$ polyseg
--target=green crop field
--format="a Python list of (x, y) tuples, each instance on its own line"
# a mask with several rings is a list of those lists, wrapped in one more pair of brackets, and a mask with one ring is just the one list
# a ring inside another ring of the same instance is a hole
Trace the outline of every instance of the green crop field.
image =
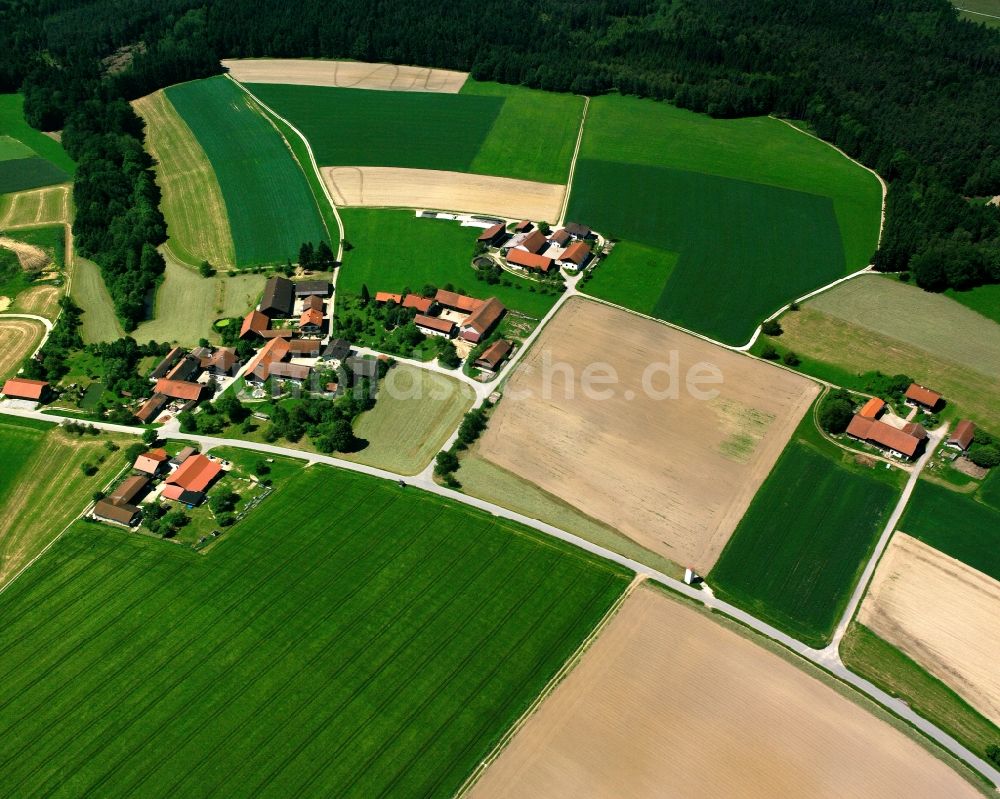
[(237, 265), (275, 263), (297, 258), (300, 244), (305, 241), (317, 242), (331, 239), (322, 221), (316, 200), (302, 171), (281, 135), (249, 101), (244, 92), (226, 78), (218, 77), (174, 86), (166, 89), (166, 96), (194, 134), (214, 169), (227, 210)]
[(66, 182), (69, 178), (67, 173), (47, 160), (36, 156), (6, 160), (0, 160), (0, 194), (12, 193)]
[(556, 295), (531, 291), (537, 284), (528, 280), (505, 274), (504, 278), (509, 284), (490, 285), (477, 279), (471, 263), (475, 241), (480, 231), (451, 221), (417, 218), (412, 210), (379, 210), (346, 208), (340, 211), (345, 228), (345, 236), (353, 248), (344, 255), (344, 263), (338, 281), (338, 290), (350, 294), (359, 294), (362, 286), (367, 285), (372, 296), (378, 291), (398, 292), (408, 287), (418, 293), (426, 283), (441, 287), (449, 283), (460, 293), (483, 298), (496, 295), (506, 306), (539, 319), (555, 304)]
[[(760, 320), (791, 299), (868, 264), (877, 244), (881, 195), (878, 179), (828, 146), (772, 118), (716, 120), (653, 101), (607, 95), (591, 101), (569, 206), (569, 217), (588, 224), (610, 236), (678, 254), (676, 266), (667, 277), (661, 269), (649, 274), (649, 287), (629, 306), (731, 343), (745, 342)], [(594, 294), (618, 302), (607, 290), (621, 268), (624, 282), (634, 281), (634, 266), (616, 266), (613, 257), (601, 267), (609, 273), (590, 289)]]
[(163, 192), (161, 206), (168, 227), (169, 245), (175, 257), (197, 267), (205, 259), (221, 270), (236, 266), (234, 247), (226, 207), (218, 181), (206, 154), (188, 127), (161, 90), (133, 102), (136, 112), (142, 117), (146, 127), (145, 147), (156, 160), (157, 181)]
[[(122, 451), (110, 452), (104, 446), (105, 440), (115, 440), (120, 444), (132, 442), (126, 437), (74, 437), (53, 426), (46, 428), (30, 423), (22, 424), (20, 420), (3, 417), (0, 421), (0, 450), (3, 454), (4, 469), (0, 469), (0, 506), (5, 510), (0, 522), (0, 585), (4, 584), (47, 546), (58, 533), (86, 508), (94, 491), (104, 488), (107, 483), (125, 464)], [(88, 463), (98, 467), (97, 474), (86, 476), (80, 467)]]
[(897, 487), (878, 471), (844, 463), (841, 452), (808, 430), (814, 423), (809, 413), (755, 497), (708, 578), (716, 593), (814, 647), (826, 645), (898, 496)]
[(584, 98), (468, 79), (460, 94), (399, 92), (268, 84), (249, 84), (247, 88), (272, 109), (295, 125), (309, 140), (320, 166), (382, 166), (460, 171), (553, 183), (566, 183), (582, 113)]
[(11, 160), (30, 157), (35, 155), (34, 151), (29, 147), (21, 142), (6, 135), (0, 135), (0, 161)]
[(108, 797), (202, 795), (450, 796), (623, 592), (628, 575), (575, 550), (488, 516), (384, 481), (314, 466), (294, 477), (206, 555), (102, 526), (79, 523), (0, 599), (2, 668), (0, 729), (4, 740), (0, 786), (6, 795), (57, 793)]
[(44, 188), (0, 196), (0, 227), (7, 229), (18, 227), (62, 223), (69, 222), (70, 188), (68, 183)]
[(400, 92), (273, 84), (250, 84), (247, 88), (263, 102), (298, 128), (309, 140), (319, 165), (381, 166), (468, 171), (502, 106), (502, 98), (441, 93)]
[[(970, 496), (922, 479), (916, 489), (899, 524), (899, 529), (954, 558), (1000, 581), (1000, 510), (990, 507)], [(987, 502), (995, 499), (995, 490), (991, 489), (987, 494)]]
[(23, 112), (23, 96), (19, 94), (0, 94), (0, 134), (18, 140), (35, 154), (45, 159), (69, 175), (73, 175), (75, 171), (75, 163), (56, 140), (33, 128), (26, 122)]
[(473, 398), (468, 385), (453, 378), (405, 364), (399, 364), (387, 374), (380, 387), (375, 407), (359, 416), (355, 424), (355, 434), (369, 443), (358, 452), (341, 456), (346, 459), (378, 467), (402, 474), (416, 474), (429, 464), (471, 406)]
[[(584, 221), (608, 236), (679, 254), (674, 268), (659, 286), (660, 293), (650, 313), (731, 344), (746, 342), (760, 320), (791, 299), (843, 275), (845, 263), (831, 199), (762, 184), (673, 169), (581, 159), (578, 163), (568, 216)], [(617, 279), (613, 255), (603, 267), (610, 270), (604, 281)], [(655, 285), (657, 271), (646, 278)]]
[(677, 264), (679, 254), (640, 244), (633, 241), (622, 241), (616, 244), (610, 256), (589, 274), (588, 280), (579, 287), (587, 293), (645, 314), (655, 316), (657, 306), (663, 293), (663, 288), (667, 283)]

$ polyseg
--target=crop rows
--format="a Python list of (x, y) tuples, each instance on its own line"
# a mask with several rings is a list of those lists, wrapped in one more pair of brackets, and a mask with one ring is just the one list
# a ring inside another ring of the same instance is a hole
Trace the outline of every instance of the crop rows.
[[(568, 656), (625, 586), (624, 574), (512, 530), (490, 517), (361, 477), (315, 467), (295, 477), (240, 528), (203, 557), (81, 522), (39, 563), (39, 575), (0, 602), (0, 615), (13, 606), (25, 611), (0, 638), (7, 680), (0, 684), (4, 747), (0, 789), (9, 794), (70, 792), (109, 796), (272, 794), (385, 795), (443, 795), (454, 790)], [(51, 620), (40, 624), (30, 610), (41, 596)]]

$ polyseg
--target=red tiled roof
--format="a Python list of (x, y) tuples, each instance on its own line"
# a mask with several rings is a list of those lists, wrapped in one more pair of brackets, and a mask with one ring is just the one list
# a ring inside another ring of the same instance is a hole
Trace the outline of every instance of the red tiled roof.
[(571, 237), (568, 231), (563, 228), (560, 228), (552, 233), (549, 238), (550, 241), (559, 245), (560, 246), (564, 246), (569, 241)]
[(312, 309), (308, 309), (302, 313), (299, 322), (300, 328), (308, 325), (317, 326), (321, 326), (323, 322), (323, 315), (322, 311)]
[(521, 242), (518, 247), (532, 253), (538, 253), (548, 247), (548, 241), (544, 235), (538, 230), (534, 230), (525, 238)]
[(488, 228), (478, 237), (477, 241), (484, 242), (491, 241), (500, 233), (505, 230), (505, 225), (502, 223), (498, 223)]
[(114, 504), (108, 501), (102, 500), (96, 503), (94, 507), (93, 514), (97, 517), (108, 520), (127, 525), (131, 524), (138, 512), (138, 508), (132, 505), (126, 503), (119, 505)]
[(483, 304), (483, 300), (462, 295), (455, 292), (439, 289), (436, 293), (435, 298), (438, 303), (446, 307), (465, 312), (470, 313), (474, 311)]
[(547, 272), (552, 267), (553, 261), (549, 257), (515, 249), (508, 252), (507, 259), (508, 263), (512, 265), (520, 266), (531, 269), (537, 269), (543, 272)]
[(568, 246), (559, 257), (559, 261), (564, 262), (568, 261), (579, 266), (585, 262), (590, 253), (590, 249), (584, 241), (577, 241)]
[(219, 474), (223, 469), (218, 462), (210, 460), (204, 455), (200, 454), (189, 456), (166, 481), (168, 485), (174, 485), (179, 486), (185, 490), (203, 492)]
[(916, 383), (912, 383), (905, 392), (905, 397), (918, 403), (933, 408), (941, 401), (942, 395)]
[(958, 423), (946, 442), (958, 446), (965, 451), (971, 444), (974, 438), (976, 426), (969, 420), (963, 420)]
[(241, 338), (249, 332), (253, 332), (259, 334), (268, 329), (270, 322), (269, 317), (256, 309), (247, 314), (242, 323), (240, 334)]
[(142, 491), (146, 488), (149, 483), (148, 478), (140, 476), (133, 476), (126, 479), (120, 483), (112, 494), (107, 498), (110, 503), (117, 505), (121, 505), (130, 502)]
[(463, 330), (470, 329), (481, 337), (487, 334), (502, 316), (506, 310), (505, 306), (495, 297), (491, 297), (462, 323)]
[(518, 232), (522, 232), (527, 230), (532, 227), (532, 223), (528, 220), (523, 220), (516, 224), (515, 230)]
[(859, 416), (872, 419), (877, 418), (878, 414), (884, 410), (885, 406), (885, 402), (879, 398), (873, 397), (868, 400), (858, 412)]
[(451, 335), (455, 327), (454, 323), (446, 319), (419, 314), (415, 317), (414, 321), (417, 326)]
[(314, 309), (320, 311), (324, 310), (324, 301), (322, 297), (314, 294), (315, 295), (308, 295), (303, 301), (303, 309), (305, 310)]
[(268, 375), (269, 367), (272, 362), (281, 360), (288, 354), (290, 347), (289, 342), (283, 338), (274, 338), (269, 341), (251, 360), (247, 367), (246, 374), (253, 374), (264, 380)]
[(4, 384), (2, 393), (7, 396), (24, 399), (39, 400), (45, 389), (49, 384), (45, 381), (14, 377), (7, 380)]
[(222, 371), (229, 371), (235, 364), (237, 360), (235, 350), (228, 348), (220, 348), (212, 355), (207, 364), (208, 368), (216, 369)]
[(427, 314), (435, 302), (430, 298), (426, 298), (413, 294), (407, 294), (404, 298), (402, 304), (404, 308), (413, 308), (423, 314)]
[(195, 401), (200, 398), (203, 387), (199, 384), (185, 381), (173, 380), (163, 378), (158, 380), (155, 386), (156, 392), (171, 398), (191, 401)]
[(320, 340), (316, 339), (293, 339), (288, 341), (289, 350), (289, 354), (304, 356), (313, 356), (319, 354), (321, 346)]
[(311, 371), (310, 367), (303, 365), (279, 362), (272, 362), (268, 367), (268, 376), (282, 378), (297, 380), (305, 380), (309, 375)]
[(376, 303), (386, 303), (391, 301), (401, 305), (402, 300), (402, 296), (401, 294), (382, 291), (376, 293), (375, 298)]
[(487, 348), (475, 362), (476, 366), (483, 366), (489, 369), (494, 369), (505, 359), (512, 349), (511, 343), (503, 339), (499, 339)]
[(884, 422), (855, 415), (847, 427), (846, 432), (853, 437), (894, 450), (908, 457), (912, 457), (919, 448), (922, 437), (895, 428)]
[(168, 398), (166, 395), (157, 393), (144, 403), (140, 409), (133, 415), (145, 424), (150, 419), (155, 417), (166, 403)]

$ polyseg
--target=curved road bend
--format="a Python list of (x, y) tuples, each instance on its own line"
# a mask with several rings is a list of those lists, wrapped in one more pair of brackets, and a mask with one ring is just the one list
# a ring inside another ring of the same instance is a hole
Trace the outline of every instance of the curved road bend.
[[(970, 765), (1000, 789), (1000, 772), (968, 750), (953, 738), (917, 714), (908, 706), (847, 669), (838, 658), (830, 658), (827, 650), (815, 650), (744, 611), (703, 591), (691, 587), (647, 566), (551, 525), (480, 499), (440, 486), (424, 474), (411, 477), (325, 455), (308, 453), (279, 446), (169, 431), (170, 437), (197, 443), (204, 452), (223, 445), (319, 463), (396, 482), (405, 481), (428, 492), (521, 524), (561, 540), (648, 578), (713, 610), (722, 613), (780, 644), (840, 679), (907, 722), (954, 756)], [(77, 421), (51, 414), (11, 408), (0, 408), (0, 413), (54, 422)], [(135, 427), (101, 422), (91, 422), (95, 428), (136, 435)], [(901, 512), (909, 493), (904, 493), (893, 515)], [(911, 490), (919, 470), (915, 469), (908, 486)], [(853, 599), (847, 613), (853, 613)]]

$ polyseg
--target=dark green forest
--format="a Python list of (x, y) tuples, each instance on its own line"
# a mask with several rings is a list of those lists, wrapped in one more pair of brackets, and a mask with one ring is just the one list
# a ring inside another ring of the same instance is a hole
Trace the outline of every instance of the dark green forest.
[(771, 113), (800, 121), (883, 175), (890, 183), (887, 224), (875, 265), (886, 271), (911, 271), (917, 283), (931, 290), (1000, 282), (1000, 210), (969, 199), (1000, 194), (1000, 33), (963, 20), (946, 0), (506, 0), (386, 0), (376, 5), (344, 1), (292, 3), (269, 0), (167, 0), (154, 4), (130, 0), (0, 0), (0, 91), (24, 90), (30, 123), (45, 129), (66, 128), (66, 147), (80, 164), (76, 226), (81, 248), (100, 263), (123, 321), (131, 325), (143, 316), (143, 300), (163, 267), (153, 248), (165, 235), (147, 159), (140, 150), (141, 126), (124, 101), (169, 84), (218, 72), (218, 59), (225, 56), (342, 57), (470, 70), (476, 78), (588, 94), (616, 91), (669, 101), (683, 107), (723, 117)]

